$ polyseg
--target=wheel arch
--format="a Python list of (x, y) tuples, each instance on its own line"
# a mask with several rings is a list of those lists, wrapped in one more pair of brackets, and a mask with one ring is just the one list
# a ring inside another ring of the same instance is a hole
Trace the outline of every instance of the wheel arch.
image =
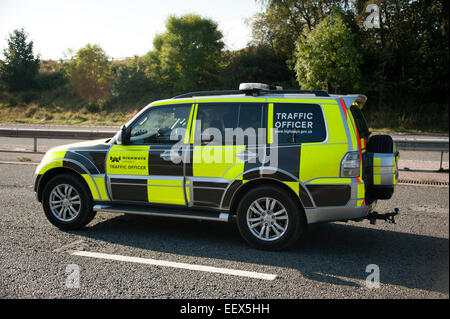
[(85, 180), (80, 173), (76, 170), (72, 168), (62, 166), (64, 167), (57, 167), (49, 170), (44, 173), (36, 182), (35, 191), (36, 189), (36, 195), (39, 202), (42, 202), (42, 197), (45, 186), (50, 180), (56, 176), (63, 174), (70, 174), (79, 178), (82, 182), (87, 188), (92, 199), (92, 195), (89, 186)]
[(235, 215), (237, 212), (237, 208), (241, 200), (250, 189), (260, 186), (265, 186), (269, 185), (277, 187), (281, 189), (287, 193), (291, 197), (292, 197), (297, 204), (301, 212), (305, 215), (305, 207), (299, 197), (292, 188), (285, 184), (281, 181), (275, 179), (264, 177), (260, 178), (254, 179), (245, 183), (238, 188), (233, 195), (230, 202), (230, 209), (229, 207), (230, 214)]

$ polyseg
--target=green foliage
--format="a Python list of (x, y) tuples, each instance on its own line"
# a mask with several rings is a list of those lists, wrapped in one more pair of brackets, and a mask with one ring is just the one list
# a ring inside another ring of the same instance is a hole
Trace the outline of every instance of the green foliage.
[(265, 7), (265, 11), (254, 16), (252, 20), (252, 24), (253, 43), (259, 45), (268, 45), (281, 57), (288, 60), (289, 65), (293, 63), (292, 56), (295, 50), (295, 43), (300, 37), (304, 37), (306, 32), (312, 31), (321, 20), (332, 12), (337, 9), (346, 10), (349, 6), (348, 1), (334, 0), (319, 1), (315, 0), (256, 0)]
[(39, 64), (40, 62), (39, 57), (35, 57), (33, 53), (33, 41), (27, 41), (28, 34), (22, 29), (20, 30), (15, 30), (9, 34), (8, 42), (8, 46), (3, 52), (5, 59), (0, 65), (0, 78), (9, 91), (17, 91), (32, 88), (35, 84), (36, 75), (38, 74)]
[(203, 18), (197, 15), (189, 14), (180, 17), (172, 16), (169, 17), (166, 24), (167, 31), (162, 34), (156, 36), (153, 42), (154, 50), (148, 53), (146, 57), (147, 62), (152, 72), (161, 85), (166, 86), (172, 86), (175, 92), (182, 92), (200, 89), (208, 89), (213, 87), (218, 81), (217, 77), (218, 67), (221, 56), (221, 51), (224, 46), (221, 33), (217, 28), (217, 23), (209, 19)]
[(226, 63), (220, 76), (222, 80), (222, 89), (237, 89), (242, 82), (260, 82), (272, 84), (281, 85), (285, 88), (291, 88), (296, 87), (295, 79), (295, 75), (284, 62), (269, 46), (251, 46), (237, 51), (226, 52), (223, 59)]
[(64, 73), (60, 71), (54, 71), (56, 72), (46, 73), (41, 73), (37, 76), (36, 80), (37, 88), (41, 91), (45, 91), (54, 89), (64, 85), (68, 83), (68, 80)]
[(90, 102), (98, 102), (106, 99), (110, 96), (112, 75), (110, 63), (104, 51), (97, 45), (86, 44), (86, 46), (78, 51), (75, 56), (71, 58), (66, 67), (66, 71), (73, 87), (79, 96)]
[(361, 56), (358, 52), (355, 40), (355, 36), (350, 28), (345, 22), (341, 14), (335, 13), (330, 17), (326, 17), (319, 23), (315, 29), (307, 34), (305, 38), (300, 38), (297, 42), (295, 71), (297, 75), (297, 79), (300, 85), (304, 89), (321, 89), (329, 92), (340, 93), (346, 92), (358, 89), (360, 77), (360, 72)]
[[(441, 113), (444, 113), (444, 106), (448, 104), (448, 63), (449, 59), (448, 38), (448, 2), (441, 0), (432, 2), (423, 0), (405, 1), (386, 0), (379, 2), (381, 18), (381, 28), (366, 30), (362, 28), (359, 33), (361, 48), (360, 52), (364, 57), (362, 68), (363, 76), (363, 89), (369, 97), (367, 107), (375, 107), (380, 110), (386, 105), (410, 113), (412, 109), (419, 107), (423, 109), (422, 113), (426, 113), (429, 104), (437, 103), (441, 105)], [(364, 9), (370, 1), (356, 1), (356, 12), (355, 19), (360, 23), (367, 15)]]
[(112, 94), (121, 100), (134, 100), (146, 95), (152, 89), (153, 85), (148, 69), (146, 65), (140, 57), (136, 56), (131, 59), (127, 60), (126, 63), (121, 64), (112, 67), (114, 81), (112, 85)]

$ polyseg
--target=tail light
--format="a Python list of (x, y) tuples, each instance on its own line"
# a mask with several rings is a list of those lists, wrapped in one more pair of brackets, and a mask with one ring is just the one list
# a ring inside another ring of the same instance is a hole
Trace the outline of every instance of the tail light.
[(343, 158), (341, 162), (340, 173), (340, 177), (359, 177), (360, 175), (360, 153), (359, 151), (357, 152), (347, 152)]

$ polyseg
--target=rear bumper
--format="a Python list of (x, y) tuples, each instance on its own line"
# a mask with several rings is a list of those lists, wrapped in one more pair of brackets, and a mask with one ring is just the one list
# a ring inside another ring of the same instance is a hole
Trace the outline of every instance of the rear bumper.
[(376, 202), (375, 202), (370, 205), (366, 205), (358, 207), (323, 207), (317, 208), (305, 209), (305, 212), (308, 225), (309, 224), (324, 222), (338, 221), (351, 220), (355, 220), (364, 218), (374, 209)]

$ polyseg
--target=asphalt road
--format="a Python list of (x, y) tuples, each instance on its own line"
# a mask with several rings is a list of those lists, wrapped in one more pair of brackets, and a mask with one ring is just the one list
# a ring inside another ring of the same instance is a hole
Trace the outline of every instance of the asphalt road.
[[(449, 188), (399, 186), (392, 200), (380, 202), (379, 212), (399, 206), (401, 214), (394, 225), (380, 221), (374, 226), (367, 221), (323, 224), (312, 227), (304, 241), (289, 251), (281, 252), (267, 252), (251, 249), (243, 242), (234, 224), (101, 213), (82, 231), (60, 231), (47, 222), (40, 204), (34, 199), (33, 186), (34, 165), (0, 164), (0, 298), (262, 298), (266, 299), (295, 298), (449, 298)], [(265, 280), (226, 274), (87, 257), (72, 255), (73, 250), (150, 259), (165, 263), (172, 262), (277, 275), (276, 280)], [(380, 288), (368, 288), (366, 267), (372, 264), (379, 266)], [(79, 270), (79, 281), (73, 279)]]

